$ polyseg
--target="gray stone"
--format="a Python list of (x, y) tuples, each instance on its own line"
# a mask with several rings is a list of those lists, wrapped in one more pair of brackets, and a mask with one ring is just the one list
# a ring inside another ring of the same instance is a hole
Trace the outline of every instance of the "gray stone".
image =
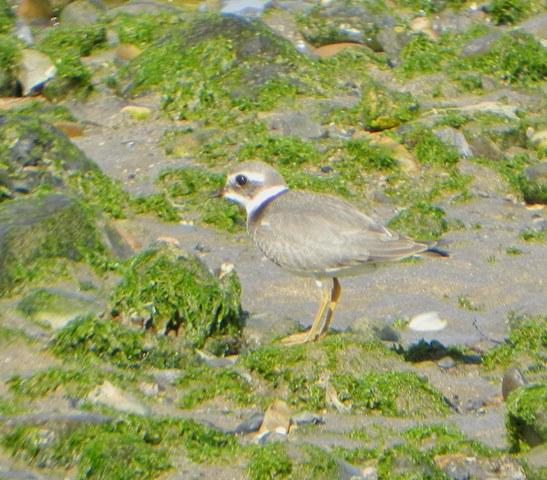
[(224, 14), (238, 15), (248, 17), (259, 17), (267, 7), (271, 4), (271, 0), (225, 0), (222, 2), (221, 13)]
[(467, 142), (465, 137), (462, 132), (454, 128), (450, 127), (446, 127), (444, 128), (437, 129), (432, 132), (444, 143), (449, 146), (456, 148), (461, 157), (468, 158), (474, 155), (471, 148)]
[(494, 43), (502, 36), (502, 32), (496, 31), (495, 32), (489, 33), (485, 35), (472, 40), (465, 45), (462, 50), (462, 55), (465, 57), (484, 54), (488, 52), (491, 48)]
[(260, 429), (264, 419), (264, 413), (255, 413), (248, 419), (239, 424), (231, 431), (228, 433), (240, 434), (244, 434), (256, 432)]
[(320, 123), (312, 119), (309, 114), (297, 111), (292, 111), (272, 115), (270, 118), (266, 119), (267, 124), (270, 129), (286, 136), (291, 136), (306, 139), (316, 139), (322, 137), (325, 132)]
[(528, 167), (524, 170), (524, 174), (525, 174), (528, 181), (541, 184), (547, 186), (547, 161), (543, 161), (542, 163), (532, 166)]
[(77, 0), (68, 4), (62, 11), (60, 17), (60, 22), (65, 25), (78, 26), (95, 24), (98, 21), (101, 14), (106, 10), (104, 4), (99, 0)]
[(533, 35), (542, 40), (547, 39), (547, 13), (541, 13), (543, 14), (536, 15), (521, 24), (516, 26), (517, 29)]
[(472, 152), (474, 156), (481, 156), (493, 160), (499, 160), (504, 158), (503, 152), (499, 148), (494, 142), (485, 136), (480, 134), (478, 135), (468, 135), (467, 138)]
[(28, 49), (23, 49), (20, 65), (20, 70), (18, 75), (18, 79), (22, 86), (22, 91), (23, 95), (30, 95), (34, 93), (55, 76), (57, 70), (49, 57), (43, 53), (36, 50)]
[(141, 415), (148, 415), (150, 411), (147, 406), (146, 406), (119, 388), (107, 381), (104, 381), (101, 385), (97, 387), (87, 395), (86, 400), (92, 403), (105, 405), (119, 411)]
[(526, 384), (527, 382), (522, 373), (516, 368), (510, 368), (505, 371), (503, 376), (502, 383), (502, 395), (504, 400), (506, 400), (511, 392), (516, 389)]
[(441, 369), (447, 370), (452, 368), (455, 367), (456, 363), (453, 358), (449, 356), (445, 356), (438, 361), (437, 364)]
[(303, 425), (314, 424), (312, 425), (324, 424), (324, 418), (320, 415), (310, 412), (302, 412), (292, 416), (291, 421), (297, 425)]

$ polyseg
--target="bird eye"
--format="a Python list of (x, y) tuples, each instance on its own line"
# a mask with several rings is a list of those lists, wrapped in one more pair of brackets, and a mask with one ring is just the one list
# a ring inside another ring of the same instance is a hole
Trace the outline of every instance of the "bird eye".
[(241, 174), (240, 174), (235, 177), (235, 179), (236, 183), (240, 186), (244, 186), (247, 182), (248, 180), (246, 176)]

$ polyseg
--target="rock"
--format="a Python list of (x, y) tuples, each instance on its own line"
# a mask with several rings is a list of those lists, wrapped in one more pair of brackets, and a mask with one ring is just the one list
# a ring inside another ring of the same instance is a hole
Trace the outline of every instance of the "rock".
[(139, 415), (149, 415), (149, 409), (131, 396), (108, 381), (104, 381), (101, 385), (97, 387), (87, 395), (86, 400), (92, 403), (105, 405), (116, 410)]
[(17, 307), (24, 315), (33, 320), (40, 323), (45, 324), (55, 330), (62, 328), (68, 323), (78, 317), (88, 314), (97, 314), (102, 310), (101, 305), (97, 303), (94, 298), (80, 294), (59, 289), (47, 288), (31, 290), (18, 304)]
[(246, 321), (242, 333), (246, 343), (252, 346), (258, 346), (269, 342), (274, 338), (281, 338), (295, 332), (299, 329), (300, 324), (292, 318), (286, 317), (280, 317), (276, 314), (268, 312), (251, 315)]
[(109, 255), (94, 216), (78, 201), (64, 195), (49, 193), (0, 203), (0, 272), (0, 296), (9, 292), (18, 285), (27, 280), (29, 276), (36, 277), (39, 272), (48, 273), (41, 265), (47, 260), (63, 259), (78, 262), (104, 262)]
[(530, 479), (536, 479), (547, 478), (547, 464), (546, 460), (547, 456), (547, 444), (543, 444), (531, 449), (520, 457), (525, 462), (529, 480)]
[(60, 22), (64, 25), (77, 26), (90, 25), (96, 23), (99, 19), (100, 15), (104, 13), (106, 9), (103, 3), (99, 0), (75, 0), (64, 7), (60, 15)]
[(474, 155), (471, 148), (467, 142), (465, 137), (462, 132), (454, 128), (450, 127), (441, 128), (433, 130), (433, 133), (445, 144), (452, 147), (456, 148), (461, 157), (468, 158)]
[(515, 28), (522, 31), (533, 35), (540, 40), (547, 40), (547, 14), (546, 12), (536, 15), (535, 15), (526, 21), (516, 26)]
[(433, 29), (431, 20), (427, 17), (423, 16), (419, 16), (412, 19), (409, 26), (412, 31), (418, 33), (422, 33), (426, 35), (432, 39), (435, 40), (437, 36)]
[(304, 139), (314, 139), (321, 138), (324, 134), (324, 130), (319, 122), (312, 119), (309, 114), (298, 111), (289, 111), (291, 112), (286, 112), (274, 114), (266, 118), (266, 123), (270, 129), (283, 135), (296, 137)]
[(269, 406), (265, 413), (263, 421), (257, 435), (258, 440), (268, 434), (275, 433), (282, 435), (288, 435), (291, 424), (291, 413), (288, 404), (282, 400), (277, 399)]
[(471, 478), (485, 480), (526, 480), (526, 476), (521, 466), (518, 461), (508, 456), (490, 459), (456, 453), (435, 456), (435, 463), (448, 477), (455, 480)]
[(141, 49), (134, 45), (130, 44), (122, 43), (117, 46), (116, 51), (116, 60), (123, 64), (129, 61), (134, 59), (142, 53)]
[(265, 414), (261, 413), (254, 414), (248, 419), (237, 425), (234, 430), (229, 433), (238, 434), (244, 434), (256, 432), (258, 431), (263, 423), (264, 419), (264, 415)]
[(299, 426), (312, 424), (313, 425), (324, 424), (325, 422), (323, 417), (314, 413), (310, 412), (302, 412), (292, 416), (291, 421), (295, 424)]
[(534, 384), (522, 386), (513, 391), (508, 397), (506, 403), (507, 407), (506, 420), (507, 431), (511, 447), (515, 451), (521, 451), (526, 445), (533, 447), (541, 444), (547, 442), (547, 411), (544, 406), (547, 405), (547, 384)]
[(33, 94), (43, 86), (46, 82), (54, 77), (56, 73), (56, 69), (52, 62), (48, 56), (36, 50), (27, 49), (23, 49), (21, 53), (22, 54), (18, 78), (22, 86), (22, 92), (25, 96)]
[(422, 332), (431, 331), (429, 332), (443, 330), (447, 324), (447, 320), (441, 319), (439, 313), (431, 311), (433, 312), (426, 312), (413, 316), (408, 325), (408, 328), (414, 331)]
[(228, 333), (234, 335), (239, 331), (241, 311), (240, 302), (240, 282), (234, 270), (221, 280), (217, 279), (197, 256), (189, 253), (171, 244), (158, 243), (134, 257), (128, 264), (123, 274), (123, 278), (111, 297), (112, 313), (116, 316), (121, 316), (125, 323), (131, 324), (130, 317), (141, 316), (145, 320), (140, 327), (151, 328), (162, 335), (171, 332), (182, 334), (187, 341), (197, 347), (202, 347), (210, 337), (216, 337)]
[(477, 55), (481, 55), (486, 53), (490, 50), (493, 45), (502, 35), (501, 31), (496, 31), (474, 39), (467, 43), (462, 49), (462, 55), (465, 57)]
[(110, 9), (107, 12), (109, 16), (115, 16), (120, 14), (135, 15), (141, 15), (145, 14), (152, 15), (157, 15), (169, 12), (176, 14), (177, 13), (182, 13), (181, 9), (173, 5), (167, 4), (163, 2), (158, 2), (151, 0), (131, 0), (121, 5)]
[(53, 15), (51, 5), (49, 0), (21, 0), (17, 9), (17, 16), (25, 20), (26, 23), (33, 25), (48, 25)]
[(272, 3), (271, 0), (224, 0), (222, 3), (221, 12), (222, 14), (231, 15), (237, 15), (247, 17), (255, 17), (260, 16), (265, 9)]
[(158, 383), (152, 382), (141, 382), (139, 385), (139, 389), (145, 396), (150, 397), (154, 397), (158, 395), (160, 391), (160, 387)]
[(32, 193), (40, 187), (47, 187), (59, 190), (71, 190), (67, 183), (68, 179), (76, 173), (99, 172), (97, 165), (86, 157), (63, 133), (43, 120), (29, 116), (7, 115), (0, 114), (0, 145), (5, 146), (7, 154), (2, 157), (5, 163), (2, 174), (6, 176), (2, 182), (9, 193), (10, 199), (21, 195), (13, 185), (23, 182), (29, 187), (25, 194)]
[(508, 368), (504, 373), (502, 381), (502, 395), (504, 400), (506, 400), (511, 392), (516, 389), (521, 387), (527, 383), (527, 382), (522, 373), (516, 368)]
[(487, 137), (482, 134), (472, 135), (474, 134), (467, 134), (468, 143), (474, 156), (479, 157), (484, 157), (493, 160), (500, 160), (504, 158), (504, 154), (496, 144), (491, 140)]
[(456, 362), (453, 358), (449, 356), (446, 356), (437, 361), (437, 366), (443, 370), (447, 370), (452, 368), (456, 366)]

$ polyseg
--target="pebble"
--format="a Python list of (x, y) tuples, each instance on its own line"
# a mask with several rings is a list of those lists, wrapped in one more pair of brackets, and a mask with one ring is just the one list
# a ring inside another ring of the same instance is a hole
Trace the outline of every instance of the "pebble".
[(22, 55), (20, 65), (20, 70), (18, 78), (22, 86), (23, 94), (25, 96), (31, 95), (43, 86), (46, 82), (54, 77), (56, 73), (56, 69), (49, 57), (43, 53), (32, 49), (23, 49), (21, 53)]
[(502, 395), (504, 400), (506, 400), (511, 392), (520, 387), (527, 384), (527, 382), (525, 378), (518, 368), (508, 368), (504, 373), (502, 381)]
[(145, 107), (139, 106), (129, 105), (122, 108), (121, 111), (122, 113), (126, 113), (134, 120), (147, 120), (151, 115), (151, 109)]
[(412, 318), (408, 324), (408, 328), (414, 331), (424, 332), (425, 331), (439, 331), (444, 329), (447, 325), (447, 321), (440, 318), (439, 312), (432, 311), (430, 312), (425, 312), (417, 315)]
[(243, 434), (257, 432), (260, 428), (264, 420), (264, 413), (255, 413), (248, 419), (237, 425), (230, 433), (239, 434)]
[(456, 363), (454, 359), (450, 356), (446, 356), (442, 358), (436, 363), (439, 368), (447, 370), (452, 368), (455, 367)]
[(87, 395), (86, 400), (92, 403), (98, 404), (102, 404), (120, 411), (141, 415), (147, 415), (150, 413), (148, 408), (130, 395), (108, 381), (104, 381), (103, 383), (94, 389)]
[(324, 418), (320, 415), (310, 412), (302, 412), (292, 417), (292, 422), (297, 425), (301, 426), (302, 425), (310, 425), (308, 424), (316, 425), (325, 423)]

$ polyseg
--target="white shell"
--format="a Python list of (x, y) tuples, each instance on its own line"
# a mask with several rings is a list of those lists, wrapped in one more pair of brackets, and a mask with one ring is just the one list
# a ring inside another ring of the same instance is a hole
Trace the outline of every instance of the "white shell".
[(422, 332), (427, 331), (439, 331), (444, 329), (447, 324), (447, 320), (441, 319), (439, 313), (434, 311), (426, 312), (414, 316), (410, 321), (408, 325), (408, 328), (414, 331), (418, 331)]

